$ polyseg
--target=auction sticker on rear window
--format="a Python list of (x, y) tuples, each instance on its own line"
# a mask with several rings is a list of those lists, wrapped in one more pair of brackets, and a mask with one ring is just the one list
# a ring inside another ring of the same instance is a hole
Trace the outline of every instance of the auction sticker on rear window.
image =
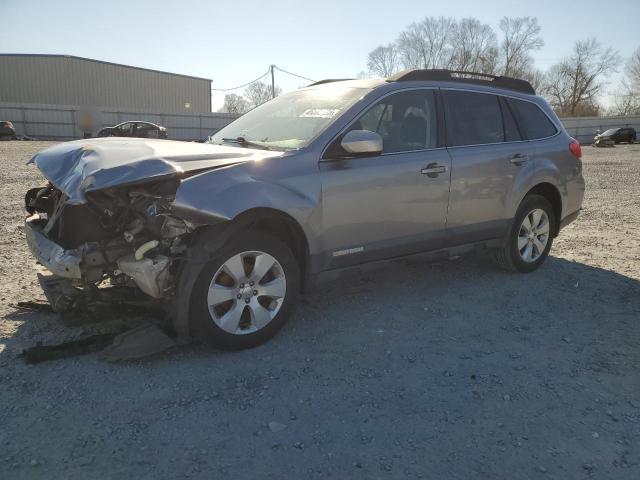
[(339, 111), (339, 109), (306, 109), (300, 116), (300, 118), (308, 117), (315, 118), (331, 118), (336, 115)]

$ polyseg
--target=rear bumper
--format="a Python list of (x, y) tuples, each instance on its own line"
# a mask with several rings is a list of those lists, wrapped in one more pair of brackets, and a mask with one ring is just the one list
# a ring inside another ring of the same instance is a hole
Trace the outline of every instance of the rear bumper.
[(25, 221), (25, 233), (27, 243), (31, 252), (38, 262), (48, 269), (54, 274), (61, 277), (73, 279), (79, 279), (82, 277), (80, 265), (82, 258), (81, 254), (76, 250), (66, 250), (61, 246), (47, 238), (43, 233), (40, 226), (36, 223), (37, 217), (31, 217)]

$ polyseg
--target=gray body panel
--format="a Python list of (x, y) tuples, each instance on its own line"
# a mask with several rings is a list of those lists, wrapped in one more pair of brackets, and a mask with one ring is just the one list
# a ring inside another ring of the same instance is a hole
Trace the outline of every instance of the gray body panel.
[[(349, 265), (352, 261), (351, 255), (343, 252), (361, 249), (358, 255), (360, 261), (374, 260), (384, 256), (393, 256), (438, 248), (444, 240), (449, 192), (450, 157), (445, 148), (413, 152), (393, 153), (370, 157), (339, 160), (325, 160), (320, 163), (322, 190), (322, 225), (324, 252), (324, 264), (326, 268), (337, 268)], [(447, 171), (432, 178), (421, 173), (422, 169), (434, 163), (444, 166)]]

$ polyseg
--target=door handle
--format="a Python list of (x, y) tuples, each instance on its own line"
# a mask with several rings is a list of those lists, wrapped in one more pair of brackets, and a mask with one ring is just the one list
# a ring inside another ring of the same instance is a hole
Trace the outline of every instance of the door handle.
[(421, 174), (424, 174), (431, 178), (436, 178), (439, 174), (447, 172), (446, 171), (446, 167), (441, 165), (439, 165), (436, 163), (430, 163), (432, 164), (428, 164), (425, 168), (421, 169)]
[(521, 165), (525, 163), (529, 160), (529, 155), (525, 154), (517, 153), (510, 159), (510, 163), (514, 164), (515, 165)]

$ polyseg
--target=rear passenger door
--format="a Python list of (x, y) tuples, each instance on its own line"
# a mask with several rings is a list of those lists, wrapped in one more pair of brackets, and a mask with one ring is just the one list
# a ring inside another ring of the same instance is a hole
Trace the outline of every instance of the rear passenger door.
[(494, 94), (474, 91), (443, 89), (447, 146), (452, 159), (451, 188), (447, 225), (447, 229), (453, 244), (461, 244), (501, 237), (509, 226), (511, 213), (508, 203), (515, 178), (533, 168), (529, 161), (533, 154), (532, 147), (523, 137), (517, 126), (513, 113), (504, 98)]

